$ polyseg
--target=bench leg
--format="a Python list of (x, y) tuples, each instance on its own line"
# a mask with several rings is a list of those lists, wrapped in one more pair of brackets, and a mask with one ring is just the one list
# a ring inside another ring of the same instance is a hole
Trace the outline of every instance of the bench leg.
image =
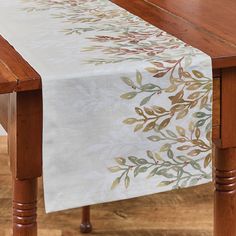
[(37, 179), (25, 180), (21, 180), (13, 179), (13, 235), (16, 236), (37, 236), (37, 220), (36, 222), (37, 214)]
[(229, 148), (227, 149), (217, 149), (216, 153), (215, 174), (215, 184), (214, 217), (214, 236), (236, 236), (236, 148)]
[(83, 207), (82, 210), (82, 221), (80, 227), (81, 234), (82, 233), (90, 233), (92, 230), (92, 225), (90, 221), (90, 206), (85, 206), (87, 207)]

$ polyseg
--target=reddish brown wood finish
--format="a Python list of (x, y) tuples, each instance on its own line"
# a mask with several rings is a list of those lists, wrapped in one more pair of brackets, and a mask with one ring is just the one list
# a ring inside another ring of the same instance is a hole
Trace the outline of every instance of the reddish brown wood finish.
[(214, 236), (236, 236), (236, 223), (235, 225), (236, 217), (236, 148), (229, 148), (227, 149), (217, 149), (216, 154), (216, 160), (215, 169), (216, 167), (215, 176), (215, 188), (216, 186), (215, 195), (215, 200), (214, 205), (215, 203), (214, 232)]
[(9, 95), (7, 94), (4, 94), (0, 95), (0, 123), (7, 132), (8, 126), (8, 113), (9, 99)]
[(90, 233), (92, 230), (92, 225), (90, 221), (90, 206), (86, 206), (82, 208), (82, 221), (80, 227), (81, 234), (82, 233)]
[(16, 236), (37, 236), (37, 220), (36, 222), (37, 214), (37, 179), (23, 180), (19, 180), (14, 178), (13, 181), (13, 235)]
[(226, 68), (222, 70), (221, 75), (221, 118), (220, 141), (215, 143), (217, 147), (217, 151), (215, 167), (215, 198), (214, 207), (215, 211), (214, 218), (214, 236), (236, 236), (236, 226), (235, 222), (236, 218), (236, 96), (235, 98), (236, 90), (236, 67), (232, 68)]
[(0, 60), (0, 86), (1, 84), (0, 90), (0, 94), (8, 93), (13, 91), (17, 85), (17, 81), (14, 75), (4, 63)]
[(236, 47), (236, 31), (231, 29), (236, 29), (235, 0), (224, 0), (224, 4), (222, 4), (222, 0), (206, 0), (202, 1), (190, 0), (179, 0), (175, 1), (169, 0), (145, 0), (145, 2), (151, 3), (155, 6), (167, 11), (184, 20), (187, 21), (195, 26), (200, 28), (210, 34), (215, 38), (217, 38), (226, 44)]
[(22, 57), (0, 34), (0, 93), (9, 93), (14, 91), (18, 91), (35, 90), (41, 88), (41, 79), (39, 75)]
[(222, 106), (221, 111), (221, 147), (224, 148), (236, 147), (236, 93), (236, 67), (234, 68), (230, 68), (222, 70), (221, 92), (221, 102)]
[(9, 128), (8, 130), (10, 151), (11, 165), (13, 175), (18, 179), (30, 179), (42, 176), (42, 90), (33, 90), (35, 91), (30, 91), (14, 93), (10, 94), (9, 124)]
[(36, 220), (37, 210), (36, 206), (37, 202), (37, 177), (40, 177), (42, 173), (42, 90), (35, 90), (33, 91), (19, 92), (10, 94), (9, 119), (9, 127), (8, 131), (9, 139), (9, 146), (11, 162), (11, 167), (13, 179), (13, 236), (37, 236), (37, 222)]

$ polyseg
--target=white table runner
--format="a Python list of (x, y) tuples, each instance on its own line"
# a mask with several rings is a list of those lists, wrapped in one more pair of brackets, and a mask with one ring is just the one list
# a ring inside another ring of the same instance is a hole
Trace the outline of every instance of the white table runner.
[(16, 49), (41, 75), (43, 84), (44, 116), (43, 169), (45, 200), (47, 212), (104, 202), (130, 198), (205, 183), (211, 181), (211, 157), (212, 75), (211, 60), (209, 56), (129, 13), (107, 0), (0, 0), (0, 34), (10, 42)]

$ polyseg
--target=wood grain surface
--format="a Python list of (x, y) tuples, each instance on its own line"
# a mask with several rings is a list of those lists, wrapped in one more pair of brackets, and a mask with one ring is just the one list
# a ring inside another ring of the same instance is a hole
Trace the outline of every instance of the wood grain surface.
[(15, 91), (23, 91), (39, 89), (41, 88), (41, 79), (38, 73), (30, 66), (28, 62), (26, 62), (20, 54), (0, 35), (0, 93), (9, 93)]
[(235, 13), (236, 9), (236, 2), (233, 0), (226, 0), (227, 4), (221, 0), (197, 0), (199, 1), (192, 0), (188, 1), (182, 0), (175, 1), (171, 0), (122, 0), (111, 0), (115, 3), (163, 30), (171, 34), (210, 55), (212, 58), (214, 68), (221, 68), (225, 67), (236, 66), (236, 39), (235, 34), (236, 17)]
[(9, 99), (9, 95), (7, 94), (0, 94), (0, 123), (7, 132), (8, 126), (8, 113)]
[(234, 0), (197, 0), (180, 0), (176, 1), (170, 0), (143, 0), (145, 1), (165, 10), (171, 13), (196, 26), (207, 32), (215, 37), (229, 45), (236, 46), (236, 31), (231, 29), (236, 28), (236, 15), (235, 13), (236, 9), (236, 5)]
[[(93, 233), (88, 235), (115, 236), (211, 236), (213, 224), (213, 188), (211, 184), (208, 184), (197, 187), (164, 193), (123, 201), (92, 206), (91, 216), (94, 229)], [(42, 184), (40, 180), (39, 202), (38, 205), (38, 216), (39, 236), (81, 236), (79, 229), (81, 217), (81, 209), (76, 209), (45, 215), (43, 201)], [(7, 138), (0, 137), (0, 206), (0, 236), (11, 236), (11, 196), (12, 192), (11, 187), (11, 177), (9, 169), (9, 159), (7, 153)]]

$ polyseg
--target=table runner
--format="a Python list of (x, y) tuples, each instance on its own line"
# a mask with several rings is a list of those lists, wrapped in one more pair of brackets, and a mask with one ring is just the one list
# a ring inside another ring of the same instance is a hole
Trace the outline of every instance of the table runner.
[(212, 107), (212, 73), (211, 60), (209, 56), (137, 17), (107, 0), (2, 0), (0, 4), (0, 34), (10, 42), (16, 49), (41, 75), (43, 86), (44, 122), (43, 135), (43, 171), (46, 211), (50, 212), (92, 204), (130, 198), (169, 190), (197, 185), (211, 181), (211, 129)]

